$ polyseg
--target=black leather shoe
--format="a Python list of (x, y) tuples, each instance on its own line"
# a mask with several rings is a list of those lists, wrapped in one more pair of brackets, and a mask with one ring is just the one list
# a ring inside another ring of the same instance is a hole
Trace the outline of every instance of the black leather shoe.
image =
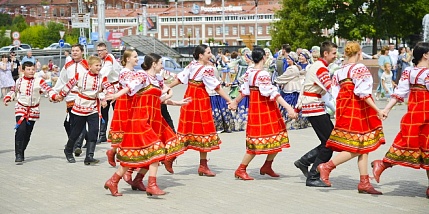
[(326, 184), (318, 178), (319, 179), (307, 179), (306, 182), (306, 186), (313, 187), (330, 187), (330, 186)]
[(84, 164), (87, 165), (94, 165), (100, 162), (99, 161), (98, 159), (95, 159), (91, 157), (87, 157), (86, 159), (85, 157)]
[(15, 162), (18, 164), (22, 164), (24, 160), (22, 156), (23, 155), (17, 154), (16, 157)]
[(76, 148), (74, 151), (75, 156), (78, 157), (82, 154), (82, 150), (80, 148)]
[(67, 151), (65, 150), (64, 149), (64, 153), (68, 162), (71, 163), (75, 163), (76, 162), (74, 157), (73, 154), (65, 152)]
[(299, 160), (298, 160), (294, 162), (294, 165), (299, 169), (300, 169), (305, 177), (308, 177), (308, 166), (304, 164)]

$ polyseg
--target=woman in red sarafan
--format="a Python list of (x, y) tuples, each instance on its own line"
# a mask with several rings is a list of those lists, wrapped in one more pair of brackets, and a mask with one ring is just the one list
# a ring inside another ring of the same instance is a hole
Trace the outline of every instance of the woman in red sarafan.
[[(163, 118), (161, 114), (161, 102), (172, 105), (184, 105), (189, 103), (190, 99), (185, 99), (179, 102), (168, 100), (169, 96), (162, 96), (162, 94), (170, 90), (168, 87), (163, 84), (163, 78), (158, 75), (162, 68), (162, 63), (161, 56), (152, 53), (145, 56), (142, 67), (145, 71), (137, 72), (123, 89), (116, 94), (109, 96), (109, 99), (114, 99), (127, 93), (132, 97), (131, 106), (122, 141), (118, 147), (116, 156), (121, 166), (109, 180), (105, 184), (105, 189), (109, 188), (113, 196), (121, 196), (117, 189), (117, 184), (126, 171), (131, 167), (140, 168), (139, 173), (134, 180), (134, 185), (137, 189), (145, 191), (149, 195), (162, 195), (166, 193), (157, 187), (156, 178), (159, 162), (167, 157), (173, 158), (183, 153), (184, 147), (177, 139), (174, 132)], [(148, 186), (144, 187), (142, 180), (147, 171), (149, 171), (149, 177)], [(137, 54), (134, 50), (130, 57), (133, 60), (137, 60)]]
[[(116, 166), (115, 157), (116, 153), (116, 149), (122, 142), (125, 129), (128, 122), (129, 114), (130, 113), (132, 97), (127, 94), (124, 94), (117, 99), (115, 103), (115, 108), (108, 136), (108, 140), (111, 144), (112, 149), (108, 150), (106, 153), (108, 160), (109, 164), (114, 167)], [(134, 66), (138, 63), (134, 60), (129, 60), (134, 50), (129, 49), (124, 52), (123, 58), (121, 61), (122, 66), (124, 66), (120, 73), (119, 80), (120, 90), (127, 87), (127, 85), (132, 79), (132, 78), (136, 73), (134, 70)]]
[(265, 52), (262, 48), (255, 48), (252, 52), (252, 58), (255, 63), (254, 67), (247, 70), (244, 76), (244, 82), (240, 89), (240, 93), (236, 99), (228, 106), (232, 109), (236, 109), (239, 102), (245, 96), (249, 96), (249, 104), (248, 121), (246, 131), (246, 153), (239, 167), (235, 172), (235, 177), (245, 180), (254, 180), (248, 175), (246, 171), (247, 166), (256, 155), (267, 154), (266, 160), (260, 171), (261, 175), (267, 174), (272, 177), (280, 177), (272, 170), (271, 166), (276, 155), (284, 148), (290, 148), (289, 141), (285, 123), (279, 110), (277, 102), (286, 109), (290, 118), (296, 119), (297, 115), (294, 110), (279, 94), (277, 88), (271, 84), (270, 74), (265, 70), (263, 70), (263, 65), (267, 59)]
[[(177, 133), (178, 139), (182, 144), (183, 142), (188, 149), (192, 149), (200, 152), (200, 165), (197, 172), (201, 176), (216, 176), (209, 168), (207, 164), (207, 153), (213, 150), (219, 149), (221, 141), (217, 134), (213, 119), (211, 105), (209, 95), (206, 90), (206, 86), (210, 90), (215, 90), (220, 96), (226, 100), (229, 105), (231, 101), (230, 97), (220, 88), (220, 83), (214, 75), (214, 68), (210, 62), (212, 54), (209, 46), (203, 44), (196, 47), (193, 54), (194, 60), (182, 72), (178, 74), (176, 78), (170, 85), (171, 88), (179, 84), (188, 84), (184, 97), (187, 98), (192, 98), (192, 102), (188, 105), (181, 107), (180, 116)], [(172, 163), (174, 159), (169, 159), (164, 162), (166, 169), (173, 174)]]
[[(413, 62), (417, 67), (408, 67), (403, 72), (397, 87), (394, 92), (389, 103), (386, 106), (383, 112), (387, 115), (395, 104), (403, 101), (408, 95), (408, 110), (402, 118), (400, 125), (400, 130), (391, 146), (385, 156), (382, 160), (375, 160), (372, 163), (374, 177), (378, 183), (383, 171), (387, 168), (397, 165), (418, 169), (422, 169), (426, 170), (427, 176), (429, 181), (429, 42), (420, 42), (415, 47), (413, 53), (414, 58)], [(429, 199), (429, 186), (426, 191), (426, 195)]]
[(358, 42), (348, 42), (345, 48), (345, 55), (349, 60), (344, 64), (333, 79), (333, 87), (340, 87), (338, 95), (336, 99), (336, 121), (335, 126), (327, 142), (326, 146), (331, 149), (340, 153), (328, 162), (320, 165), (317, 168), (320, 173), (321, 180), (328, 186), (331, 186), (329, 179), (330, 172), (339, 165), (358, 156), (358, 165), (360, 176), (360, 181), (358, 188), (358, 193), (379, 194), (383, 194), (375, 189), (369, 182), (368, 169), (368, 153), (376, 150), (379, 146), (385, 142), (384, 135), (380, 118), (383, 118), (383, 114), (375, 104), (371, 96), (372, 92), (373, 82), (372, 76), (366, 66), (358, 62), (361, 58), (362, 51)]

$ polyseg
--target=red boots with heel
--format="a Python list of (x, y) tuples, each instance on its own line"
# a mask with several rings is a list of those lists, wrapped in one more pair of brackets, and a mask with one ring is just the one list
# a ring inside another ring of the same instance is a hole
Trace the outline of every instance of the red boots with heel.
[(332, 170), (336, 168), (336, 167), (332, 161), (331, 159), (330, 161), (325, 163), (319, 164), (319, 167), (318, 165), (317, 170), (320, 174), (320, 178), (324, 183), (330, 187), (331, 186), (331, 182), (329, 180), (329, 176)]
[(239, 179), (246, 180), (254, 180), (254, 178), (250, 177), (247, 173), (246, 171), (247, 165), (241, 164), (240, 165), (235, 172), (235, 177)]
[(279, 175), (275, 173), (272, 169), (272, 166), (273, 160), (269, 161), (265, 161), (264, 165), (261, 167), (260, 172), (261, 175), (265, 175), (266, 174), (272, 177), (279, 177)]
[(121, 176), (115, 173), (114, 173), (112, 177), (108, 180), (106, 182), (104, 186), (105, 189), (109, 189), (113, 197), (114, 196), (122, 196), (122, 194), (118, 192), (118, 182), (120, 181), (121, 177)]
[(378, 195), (382, 195), (382, 192), (380, 192), (374, 189), (374, 188), (369, 181), (369, 175), (361, 175), (360, 178), (360, 183), (358, 185), (358, 192), (361, 193), (373, 194)]
[(148, 196), (157, 195), (164, 195), (165, 193), (165, 192), (158, 188), (156, 181), (156, 177), (152, 176), (149, 176), (148, 183), (148, 185), (146, 189), (146, 192)]
[(200, 165), (198, 170), (198, 174), (201, 176), (205, 175), (206, 176), (210, 177), (214, 177), (216, 174), (210, 171), (210, 170), (207, 164), (207, 159), (200, 159)]
[(381, 160), (376, 160), (372, 162), (371, 161), (371, 166), (373, 169), (373, 174), (375, 179), (377, 183), (379, 183), (382, 172), (386, 169), (393, 166), (392, 165), (392, 164), (385, 162), (384, 162)]

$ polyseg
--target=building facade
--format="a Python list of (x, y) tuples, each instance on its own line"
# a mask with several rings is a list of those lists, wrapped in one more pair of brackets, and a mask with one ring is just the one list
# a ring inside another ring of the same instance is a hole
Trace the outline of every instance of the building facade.
[[(275, 9), (281, 8), (279, 1), (269, 0), (259, 0), (259, 6), (255, 7), (255, 1), (226, 0), (222, 8), (222, 0), (212, 0), (210, 5), (206, 5), (206, 0), (181, 0), (176, 4), (174, 0), (170, 1), (162, 0), (148, 1), (148, 5), (142, 5), (140, 0), (105, 0), (105, 20), (106, 32), (110, 32), (111, 36), (106, 38), (117, 41), (122, 36), (142, 34), (146, 32), (146, 36), (152, 36), (172, 47), (194, 45), (203, 43), (238, 45), (261, 43), (271, 40), (270, 32), (271, 28), (271, 23), (277, 20), (274, 14)], [(0, 12), (8, 13), (12, 15), (22, 14), (30, 25), (45, 23), (51, 21), (60, 22), (71, 29), (71, 13), (78, 13), (78, 0), (7, 0), (0, 8)], [(98, 32), (97, 7), (96, 0), (82, 0), (84, 6), (82, 12), (91, 14), (91, 32)], [(146, 14), (146, 30), (143, 26), (143, 14)]]

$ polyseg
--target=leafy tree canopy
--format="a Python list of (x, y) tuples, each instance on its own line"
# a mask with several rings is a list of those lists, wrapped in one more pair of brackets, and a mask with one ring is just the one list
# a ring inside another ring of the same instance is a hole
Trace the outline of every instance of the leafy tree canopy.
[(275, 12), (275, 14), (280, 20), (274, 23), (271, 32), (272, 37), (272, 41), (271, 45), (274, 47), (281, 47), (282, 44), (290, 44), (293, 49), (300, 47), (310, 48), (311, 46), (318, 45), (325, 39), (321, 35), (321, 29), (319, 25), (317, 20), (309, 17), (310, 13), (308, 6), (310, 0), (282, 0), (282, 9)]

